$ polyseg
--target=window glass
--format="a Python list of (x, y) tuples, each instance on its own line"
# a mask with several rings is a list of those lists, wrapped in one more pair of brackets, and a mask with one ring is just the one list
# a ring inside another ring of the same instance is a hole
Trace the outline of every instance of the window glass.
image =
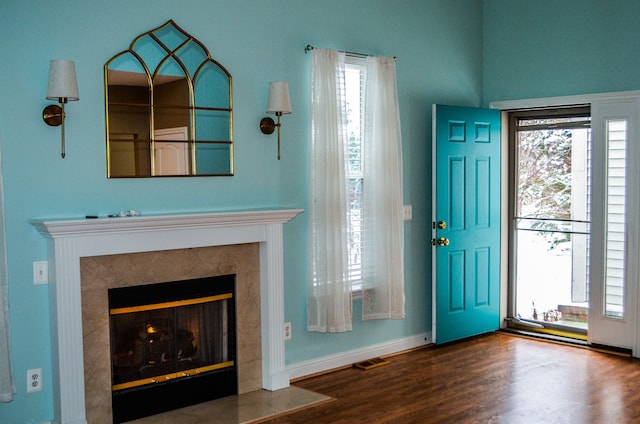
[(349, 242), (349, 276), (353, 290), (360, 290), (362, 286), (362, 255), (365, 238), (363, 231), (363, 214), (362, 191), (364, 185), (362, 162), (364, 106), (364, 87), (366, 72), (365, 60), (361, 58), (347, 57), (345, 69), (345, 78), (348, 115), (347, 131), (348, 137), (348, 149), (347, 154), (349, 165), (349, 219), (350, 223)]
[(514, 316), (539, 322), (545, 325), (557, 325), (586, 330), (588, 313), (589, 271), (588, 251), (590, 231), (590, 169), (589, 164), (591, 137), (589, 110), (580, 109), (576, 111), (552, 110), (514, 113), (514, 214), (513, 219), (515, 240), (513, 255), (516, 303)]

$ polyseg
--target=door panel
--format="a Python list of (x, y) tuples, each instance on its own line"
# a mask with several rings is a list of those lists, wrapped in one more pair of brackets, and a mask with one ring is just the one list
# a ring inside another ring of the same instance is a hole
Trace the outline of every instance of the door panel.
[(465, 157), (449, 157), (449, 173), (448, 180), (450, 187), (457, 187), (461, 189), (448, 193), (448, 196), (443, 199), (449, 201), (449, 214), (450, 230), (463, 230), (465, 226), (465, 192), (464, 188), (466, 180), (465, 175)]
[(448, 262), (449, 272), (447, 284), (449, 293), (449, 305), (448, 314), (463, 312), (465, 307), (465, 293), (464, 289), (465, 285), (464, 277), (465, 261), (465, 251), (450, 251), (448, 255)]
[[(433, 231), (434, 245), (434, 297), (433, 340), (439, 344), (499, 329), (500, 237), (500, 111), (439, 105), (434, 105), (433, 112), (434, 139), (433, 144), (434, 179)], [(435, 224), (442, 221), (447, 224), (442, 229)]]
[(488, 306), (490, 303), (491, 294), (490, 271), (491, 268), (490, 263), (490, 252), (488, 248), (477, 248), (475, 252), (475, 270), (476, 292), (476, 300), (475, 307)]
[(489, 228), (491, 208), (491, 202), (489, 198), (488, 193), (483, 187), (489, 187), (491, 182), (490, 173), (491, 168), (490, 164), (490, 160), (487, 156), (480, 158), (476, 158), (476, 184), (475, 191), (482, 195), (476, 196), (476, 224), (475, 222), (476, 228)]

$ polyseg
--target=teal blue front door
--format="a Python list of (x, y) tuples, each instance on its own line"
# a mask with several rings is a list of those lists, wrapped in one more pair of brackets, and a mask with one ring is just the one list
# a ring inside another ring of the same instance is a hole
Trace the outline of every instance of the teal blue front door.
[(440, 344), (492, 331), (499, 329), (500, 298), (500, 111), (450, 106), (433, 105), (434, 145), (434, 171), (435, 175), (433, 215), (434, 273), (435, 279), (433, 337), (435, 343)]

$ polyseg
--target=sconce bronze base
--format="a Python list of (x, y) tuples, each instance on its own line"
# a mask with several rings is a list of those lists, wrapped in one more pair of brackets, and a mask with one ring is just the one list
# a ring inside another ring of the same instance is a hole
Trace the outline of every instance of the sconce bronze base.
[(269, 117), (264, 117), (260, 122), (260, 128), (263, 134), (271, 134), (275, 131), (276, 125), (273, 119)]
[(55, 105), (50, 105), (46, 107), (43, 111), (43, 119), (45, 123), (51, 126), (61, 126), (61, 157), (65, 158), (66, 155), (65, 150), (65, 130), (64, 119), (66, 115), (64, 109), (64, 104), (66, 103), (66, 99), (60, 99), (61, 103), (61, 106)]
[(272, 134), (275, 130), (276, 127), (278, 130), (277, 135), (278, 133), (278, 151), (277, 158), (279, 161), (281, 157), (280, 152), (280, 129), (281, 125), (280, 120), (281, 112), (275, 112), (278, 119), (278, 121), (276, 124), (272, 118), (268, 117), (263, 118), (260, 122), (260, 128), (263, 134)]
[(62, 124), (63, 114), (61, 107), (57, 105), (48, 105), (43, 111), (42, 117), (45, 123), (51, 126), (59, 126)]

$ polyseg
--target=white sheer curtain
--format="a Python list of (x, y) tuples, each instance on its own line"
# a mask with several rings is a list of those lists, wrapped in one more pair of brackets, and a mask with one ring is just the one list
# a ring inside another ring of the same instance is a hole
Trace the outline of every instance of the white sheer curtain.
[(394, 58), (384, 57), (368, 57), (366, 74), (364, 156), (364, 179), (363, 198), (365, 242), (363, 256), (363, 319), (401, 319), (405, 317), (404, 278), (404, 227), (402, 171), (402, 152), (400, 122), (396, 82), (396, 62)]
[[(351, 330), (352, 296), (348, 265), (349, 238), (348, 169), (347, 108), (345, 92), (345, 53), (326, 49), (313, 49), (312, 54), (311, 112), (310, 205), (310, 274), (308, 292), (308, 331), (342, 332)], [(363, 146), (363, 200), (364, 220), (362, 264), (363, 280), (363, 319), (401, 319), (405, 317), (404, 278), (404, 238), (401, 135), (396, 83), (395, 59), (383, 57), (368, 57), (366, 66), (364, 139)]]
[(352, 302), (351, 287), (348, 277), (348, 238), (349, 224), (347, 191), (346, 150), (347, 146), (344, 53), (316, 48), (312, 52), (311, 95), (310, 197), (310, 246), (309, 271), (307, 298), (307, 326), (309, 331), (328, 332), (345, 332), (352, 330)]
[(12, 372), (9, 343), (10, 342), (9, 319), (8, 277), (7, 266), (5, 229), (4, 210), (4, 193), (1, 168), (0, 169), (0, 402), (10, 402), (15, 391)]

